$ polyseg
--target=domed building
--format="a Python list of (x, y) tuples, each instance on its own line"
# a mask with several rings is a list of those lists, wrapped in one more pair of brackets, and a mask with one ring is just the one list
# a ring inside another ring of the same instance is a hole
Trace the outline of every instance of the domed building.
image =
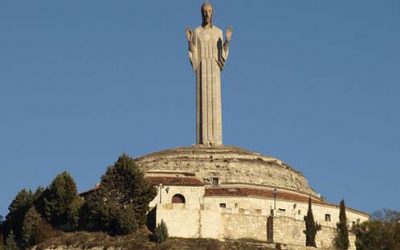
[[(171, 237), (195, 238), (236, 239), (246, 238), (294, 246), (296, 250), (301, 246), (305, 246), (305, 226), (304, 217), (307, 213), (309, 197), (311, 199), (314, 218), (321, 226), (321, 230), (317, 233), (316, 242), (318, 247), (331, 247), (336, 233), (336, 224), (339, 220), (339, 207), (326, 201), (310, 187), (306, 179), (302, 174), (278, 159), (265, 156), (236, 147), (226, 146), (211, 146), (196, 145), (189, 147), (184, 147), (157, 152), (136, 159), (137, 163), (146, 174), (146, 178), (152, 182), (158, 189), (158, 194), (150, 205), (156, 217), (157, 224), (164, 220), (167, 226)], [(366, 220), (370, 217), (364, 213), (347, 207), (346, 211), (349, 227)], [(350, 234), (350, 240), (353, 250), (355, 239), (354, 235)]]
[[(196, 145), (166, 150), (146, 155), (136, 159), (136, 163), (145, 173), (146, 178), (158, 188), (158, 194), (149, 206), (153, 209), (150, 214), (155, 216), (156, 223), (165, 222), (171, 237), (194, 238), (235, 239), (247, 238), (267, 242), (285, 244), (293, 249), (302, 249), (306, 242), (304, 217), (307, 213), (309, 200), (311, 200), (314, 217), (321, 227), (316, 236), (317, 247), (326, 248), (332, 247), (336, 234), (336, 224), (339, 220), (339, 206), (329, 203), (310, 186), (302, 174), (279, 159), (266, 156), (237, 147), (222, 145), (222, 134), (221, 83), (220, 75), (228, 57), (232, 32), (232, 28), (228, 28), (225, 34), (212, 23), (213, 8), (210, 3), (204, 3), (201, 9), (202, 25), (194, 30), (186, 28), (189, 58), (196, 78)], [(349, 228), (370, 218), (367, 214), (347, 207), (346, 212)], [(355, 236), (350, 233), (351, 249), (355, 249)]]

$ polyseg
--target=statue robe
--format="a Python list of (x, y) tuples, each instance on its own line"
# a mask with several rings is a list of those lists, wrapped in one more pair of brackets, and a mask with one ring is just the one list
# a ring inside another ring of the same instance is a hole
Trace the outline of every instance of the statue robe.
[(228, 55), (228, 50), (225, 51), (223, 47), (223, 34), (221, 30), (215, 26), (208, 28), (204, 28), (200, 26), (193, 31), (192, 49), (192, 53), (189, 49), (189, 56), (193, 69), (196, 74), (196, 143), (206, 145), (222, 145), (222, 123), (221, 100), (221, 79), (220, 75)]

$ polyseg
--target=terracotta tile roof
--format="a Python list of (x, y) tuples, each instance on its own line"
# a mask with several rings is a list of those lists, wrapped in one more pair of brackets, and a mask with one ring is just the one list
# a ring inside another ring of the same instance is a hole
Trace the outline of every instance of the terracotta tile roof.
[(196, 178), (190, 177), (182, 177), (162, 176), (147, 176), (145, 177), (151, 184), (155, 185), (159, 185), (160, 183), (164, 185), (176, 185), (181, 186), (185, 185), (188, 186), (204, 186), (204, 183), (200, 180)]
[[(260, 189), (250, 188), (205, 188), (205, 196), (240, 196), (238, 197), (255, 196), (269, 198), (273, 198), (273, 190)], [(309, 196), (298, 194), (293, 193), (278, 189), (276, 197), (278, 199), (290, 200), (294, 201), (303, 202), (308, 202)], [(311, 197), (313, 203), (324, 203), (323, 201), (314, 197)]]

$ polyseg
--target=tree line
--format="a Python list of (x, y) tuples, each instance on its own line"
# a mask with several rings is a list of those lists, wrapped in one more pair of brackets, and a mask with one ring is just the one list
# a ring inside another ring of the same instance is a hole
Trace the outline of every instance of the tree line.
[(400, 212), (394, 210), (388, 209), (384, 209), (379, 211), (374, 212), (371, 216), (371, 220), (355, 226), (354, 225), (353, 230), (357, 237), (356, 241), (356, 245), (357, 249), (362, 250), (400, 250)]
[[(371, 213), (371, 219), (360, 224), (357, 224), (348, 229), (344, 202), (343, 199), (340, 203), (339, 221), (337, 224), (337, 234), (333, 245), (339, 250), (345, 250), (349, 249), (349, 238), (348, 240), (349, 231), (356, 235), (356, 241), (355, 243), (357, 250), (400, 250), (400, 212), (389, 209), (385, 209)], [(309, 199), (309, 205), (307, 215), (305, 218), (306, 229), (304, 232), (306, 235), (306, 246), (317, 247), (315, 240), (316, 235), (321, 228), (319, 224), (314, 221), (312, 210), (311, 199)]]
[(5, 218), (0, 218), (0, 249), (23, 249), (37, 244), (56, 235), (60, 231), (70, 232), (79, 230), (92, 231), (102, 231), (114, 235), (122, 235), (134, 232), (140, 227), (145, 225), (149, 202), (156, 196), (157, 190), (144, 178), (144, 174), (139, 168), (131, 157), (123, 153), (113, 165), (109, 166), (101, 178), (100, 186), (89, 192), (84, 198), (79, 196), (75, 182), (69, 172), (63, 172), (55, 177), (51, 184), (45, 188), (39, 187), (34, 191), (23, 189), (19, 192), (9, 206), (9, 211)]

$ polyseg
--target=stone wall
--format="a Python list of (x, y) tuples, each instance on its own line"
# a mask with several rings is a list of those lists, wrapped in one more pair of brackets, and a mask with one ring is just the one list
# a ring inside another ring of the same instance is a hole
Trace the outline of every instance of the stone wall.
[[(250, 196), (242, 197), (220, 196), (216, 197), (212, 196), (204, 196), (205, 191), (204, 186), (163, 186), (161, 189), (157, 188), (161, 193), (161, 197), (159, 192), (150, 204), (150, 208), (161, 202), (163, 204), (168, 204), (172, 202), (172, 197), (176, 194), (182, 194), (185, 198), (186, 202), (185, 207), (188, 209), (199, 209), (202, 205), (205, 209), (212, 210), (219, 210), (222, 203), (225, 204), (226, 208), (232, 210), (232, 211), (242, 209), (250, 211), (258, 211), (263, 215), (271, 215), (271, 210), (274, 209), (274, 198), (254, 197)], [(339, 207), (335, 205), (317, 203), (313, 203), (312, 207), (315, 220), (323, 226), (336, 227), (336, 224), (339, 220)], [(308, 203), (288, 200), (276, 199), (276, 214), (281, 216), (290, 217), (302, 221), (308, 210)], [(360, 223), (369, 219), (368, 215), (363, 213), (358, 212), (352, 209), (346, 208), (346, 215), (349, 223), (349, 227), (359, 222)], [(329, 219), (325, 218), (329, 215)]]
[(245, 214), (243, 211), (239, 213), (233, 213), (224, 209), (213, 210), (201, 209), (186, 209), (184, 204), (158, 204), (156, 208), (156, 222), (160, 223), (162, 219), (167, 225), (169, 234), (173, 237), (194, 238), (234, 239), (249, 238), (264, 241), (266, 241), (266, 231), (267, 217), (259, 214)]
[(157, 225), (162, 220), (166, 223), (170, 237), (174, 237), (191, 238), (196, 238), (200, 237), (199, 227), (200, 223), (200, 209), (185, 209), (185, 204), (164, 204), (162, 205), (158, 204), (156, 208), (156, 219)]
[(304, 246), (306, 241), (305, 233), (304, 235), (303, 231), (305, 230), (305, 225), (304, 221), (301, 221), (286, 217), (282, 216), (273, 217), (273, 221), (272, 225), (273, 229), (273, 234), (272, 241), (276, 243), (282, 243), (295, 245)]
[[(252, 211), (259, 210), (261, 214), (268, 216), (271, 215), (271, 210), (274, 209), (274, 199), (258, 197), (232, 197), (227, 196), (223, 197), (204, 197), (204, 206), (209, 209), (218, 209), (221, 203), (226, 204), (227, 209), (235, 210), (242, 209)], [(308, 210), (308, 203), (304, 202), (298, 202), (287, 200), (276, 199), (276, 214), (282, 216), (288, 217), (302, 221)], [(339, 207), (334, 205), (326, 204), (313, 204), (312, 208), (315, 220), (323, 226), (336, 227), (336, 224), (339, 220)], [(356, 211), (351, 209), (346, 209), (346, 215), (349, 222), (349, 228), (354, 223), (366, 221), (369, 219), (368, 215)], [(329, 214), (329, 220), (325, 217)]]
[[(305, 228), (305, 222), (282, 216), (278, 216), (273, 218), (273, 242), (278, 243), (283, 243), (291, 245), (304, 246), (306, 239), (304, 232)], [(329, 249), (333, 249), (334, 240), (337, 234), (336, 230), (337, 229), (333, 227), (321, 226), (321, 230), (317, 232), (316, 239), (316, 244), (318, 248)], [(349, 250), (356, 250), (355, 243), (356, 238), (353, 233), (349, 232), (349, 236), (350, 246)]]
[(217, 239), (221, 237), (221, 216), (219, 211), (207, 210), (202, 209), (186, 208), (185, 204), (158, 204), (156, 207), (156, 223), (160, 223), (162, 219), (167, 225), (169, 234), (171, 237), (194, 238), (213, 238)]
[[(262, 241), (267, 241), (267, 219), (274, 207), (274, 199), (262, 197), (255, 197), (205, 196), (205, 186), (164, 186), (157, 189), (161, 192), (161, 198), (159, 193), (150, 204), (151, 207), (157, 206), (156, 218), (158, 223), (163, 219), (167, 225), (171, 236), (187, 238), (210, 238), (219, 239), (230, 238), (234, 239), (251, 238)], [(305, 237), (303, 231), (305, 227), (303, 219), (307, 212), (308, 204), (304, 202), (276, 199), (276, 207), (274, 221), (274, 242), (298, 245), (304, 245)], [(315, 220), (324, 228), (318, 232), (316, 240), (318, 246), (330, 247), (336, 232), (335, 228), (339, 218), (339, 208), (334, 205), (315, 203), (312, 208)], [(348, 208), (346, 212), (350, 226), (358, 221), (362, 222), (369, 219), (367, 215)], [(172, 197), (176, 194), (182, 194), (185, 198), (186, 204), (172, 204)], [(352, 234), (353, 240), (353, 250), (355, 238)], [(330, 215), (327, 221), (326, 215)]]
[(216, 210), (207, 210), (201, 209), (200, 212), (200, 220), (201, 224), (199, 226), (200, 237), (203, 238), (211, 238), (218, 239), (222, 238), (223, 233), (223, 229), (222, 224), (223, 224), (220, 211)]
[(222, 226), (224, 231), (223, 238), (234, 239), (249, 238), (264, 241), (266, 241), (267, 237), (267, 217), (262, 215), (254, 214), (242, 214), (226, 213), (222, 213)]
[[(258, 211), (245, 209), (227, 209), (221, 208), (210, 210), (201, 206), (199, 209), (191, 208), (186, 208), (185, 204), (158, 204), (156, 208), (156, 220), (159, 224), (163, 219), (167, 226), (169, 234), (173, 237), (192, 238), (234, 239), (238, 239), (249, 238), (261, 241), (267, 241), (267, 239), (275, 243), (280, 243), (290, 246), (294, 249), (293, 246), (304, 247), (306, 239), (304, 232), (305, 228), (305, 221), (283, 216), (278, 216), (272, 217), (272, 236), (267, 234), (267, 224), (268, 216), (264, 215)], [(317, 232), (316, 243), (318, 248), (327, 249), (332, 249), (336, 231), (336, 227), (321, 226), (321, 230)], [(350, 233), (349, 237), (351, 244), (350, 250), (355, 250), (355, 235)]]

